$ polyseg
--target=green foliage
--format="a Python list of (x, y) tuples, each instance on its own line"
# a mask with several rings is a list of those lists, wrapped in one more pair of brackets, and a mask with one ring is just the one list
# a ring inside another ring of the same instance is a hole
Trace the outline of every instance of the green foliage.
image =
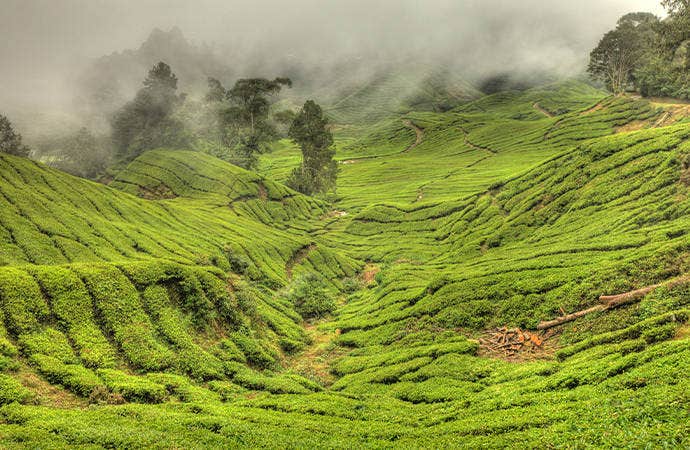
[(107, 387), (112, 391), (121, 395), (128, 401), (146, 403), (159, 403), (165, 400), (168, 394), (165, 386), (147, 379), (137, 376), (129, 375), (118, 370), (110, 369), (99, 369), (98, 374), (104, 381)]
[(654, 27), (660, 22), (657, 17), (649, 13), (632, 13), (624, 16), (619, 20), (616, 29), (605, 34), (595, 49), (591, 52), (588, 72), (596, 79), (603, 81), (609, 90), (616, 94), (624, 92), (630, 83), (634, 81), (635, 71), (643, 66), (643, 59), (651, 50), (652, 43), (654, 39)]
[(173, 110), (180, 100), (176, 95), (177, 85), (177, 78), (168, 65), (160, 61), (149, 72), (143, 83), (144, 87), (138, 91), (134, 99), (119, 110), (115, 115), (112, 121), (112, 137), (116, 152), (116, 157), (123, 161), (130, 161), (146, 150), (163, 147), (179, 148), (186, 145), (186, 136), (180, 133), (183, 125), (171, 117)]
[(240, 332), (233, 332), (229, 337), (236, 346), (244, 355), (247, 362), (259, 368), (269, 368), (273, 367), (276, 361), (276, 355), (270, 350), (264, 347), (255, 339), (251, 335)]
[(333, 136), (327, 128), (328, 120), (324, 117), (320, 106), (311, 100), (306, 102), (292, 123), (288, 135), (302, 150), (302, 161), (299, 167), (294, 169), (286, 184), (294, 189), (308, 195), (330, 191), (335, 191), (337, 172), (337, 163), (333, 159), (335, 152), (331, 147), (333, 143)]
[(40, 354), (32, 356), (30, 360), (44, 377), (51, 382), (63, 386), (78, 395), (85, 397), (89, 397), (96, 389), (101, 388), (104, 384), (100, 377), (96, 375), (93, 371), (78, 364), (70, 363), (65, 363), (54, 357)]
[(8, 375), (4, 374), (0, 374), (0, 405), (3, 405), (15, 402), (23, 403), (31, 399), (33, 395), (31, 392), (15, 379)]
[(28, 156), (30, 152), (30, 149), (22, 143), (22, 138), (20, 134), (14, 131), (11, 123), (7, 117), (0, 114), (0, 153), (6, 153), (18, 156)]
[(324, 283), (317, 275), (310, 273), (297, 278), (293, 281), (282, 295), (284, 299), (291, 303), (299, 314), (306, 319), (322, 317), (334, 311), (336, 307), (335, 300), (332, 293), (328, 292)]
[[(226, 91), (227, 106), (220, 111), (220, 121), (223, 132), (223, 138), (226, 146), (234, 149), (234, 155), (230, 158), (233, 163), (247, 169), (256, 168), (258, 161), (258, 154), (264, 151), (266, 144), (276, 136), (276, 131), (268, 120), (271, 102), (269, 98), (281, 91), (283, 86), (292, 87), (291, 79), (285, 78), (278, 78), (271, 80), (260, 78), (253, 78), (249, 79), (239, 79), (232, 88)], [(219, 94), (219, 87), (214, 85), (209, 94), (213, 96)]]
[[(144, 153), (122, 170), (110, 187), (90, 183), (12, 155), (0, 154), (0, 372), (0, 433), (3, 447), (340, 447), (527, 447), (685, 447), (687, 441), (689, 285), (666, 285), (636, 303), (585, 317), (560, 328), (535, 354), (520, 353), (511, 363), (492, 356), (479, 339), (498, 326), (533, 330), (540, 321), (597, 304), (600, 294), (615, 294), (666, 281), (689, 273), (687, 157), (689, 130), (685, 122), (655, 130), (658, 113), (647, 101), (610, 97), (580, 82), (567, 82), (521, 92), (490, 95), (445, 113), (413, 112), (362, 127), (333, 128), (336, 154), (342, 165), (336, 211), (264, 177), (197, 152), (161, 150)], [(300, 149), (284, 141), (262, 159), (262, 171), (284, 181), (299, 161)], [(315, 324), (305, 323), (296, 306), (337, 313)], [(406, 121), (424, 129), (421, 143), (407, 151), (417, 134)], [(375, 98), (379, 90), (353, 95), (353, 102)], [(621, 127), (631, 124), (649, 128), (630, 133)], [(347, 295), (334, 311), (333, 299), (344, 291)]]
[(621, 18), (616, 29), (607, 33), (592, 53), (589, 71), (595, 78), (602, 79), (613, 92), (622, 92), (627, 88), (629, 83), (644, 96), (659, 97), (690, 98), (690, 79), (687, 74), (687, 69), (690, 63), (690, 35), (687, 30), (690, 19), (687, 2), (670, 0), (661, 2), (668, 9), (668, 16), (663, 21), (648, 13), (630, 13)]
[(96, 136), (86, 128), (82, 128), (75, 133), (62, 137), (43, 140), (37, 152), (40, 152), (41, 159), (46, 161), (49, 165), (58, 169), (83, 178), (96, 179), (104, 174), (106, 169), (110, 163), (111, 153), (109, 142), (105, 142), (103, 138)]

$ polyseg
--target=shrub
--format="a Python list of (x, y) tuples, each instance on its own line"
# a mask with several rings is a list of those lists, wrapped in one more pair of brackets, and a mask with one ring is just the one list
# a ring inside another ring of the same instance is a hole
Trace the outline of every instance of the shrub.
[(226, 248), (225, 251), (230, 268), (231, 271), (239, 275), (246, 274), (248, 270), (251, 263), (249, 259), (243, 255), (236, 253), (230, 248)]
[(336, 309), (336, 304), (334, 298), (328, 293), (324, 284), (315, 274), (307, 274), (295, 280), (283, 294), (286, 299), (295, 306), (296, 311), (304, 318), (318, 318), (332, 312)]
[(103, 381), (92, 371), (78, 364), (66, 364), (59, 360), (53, 357), (44, 355), (34, 355), (29, 359), (37, 368), (50, 382), (62, 385), (78, 395), (86, 397), (91, 395), (95, 388), (103, 385)]
[(20, 382), (9, 376), (4, 374), (0, 374), (0, 405), (2, 405), (14, 402), (24, 402), (31, 398), (32, 394), (29, 390), (22, 386)]
[(362, 289), (363, 285), (362, 281), (357, 277), (348, 277), (343, 280), (342, 284), (342, 288), (343, 292), (350, 294)]
[(230, 338), (244, 354), (248, 362), (261, 368), (267, 368), (272, 366), (275, 362), (276, 356), (272, 355), (258, 343), (256, 339), (246, 334), (239, 332), (230, 333)]
[(165, 400), (167, 393), (165, 386), (154, 382), (139, 376), (129, 375), (118, 370), (110, 369), (101, 369), (97, 372), (104, 380), (109, 389), (116, 393), (121, 394), (127, 401), (146, 403), (159, 403)]

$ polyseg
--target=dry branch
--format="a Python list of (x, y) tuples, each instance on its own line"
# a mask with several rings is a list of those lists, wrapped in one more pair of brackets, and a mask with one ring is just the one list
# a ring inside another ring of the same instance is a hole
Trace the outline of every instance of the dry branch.
[(603, 304), (573, 313), (565, 315), (549, 321), (542, 321), (537, 326), (537, 330), (546, 330), (566, 323), (594, 312), (604, 311), (610, 309), (623, 305), (636, 302), (641, 300), (647, 295), (662, 286), (671, 288), (683, 284), (690, 283), (690, 275), (687, 275), (662, 283), (649, 286), (621, 294), (615, 295), (603, 295), (598, 298)]
[(596, 305), (596, 306), (560, 317), (553, 320), (540, 322), (537, 327), (538, 330), (545, 330), (577, 319), (591, 313), (599, 311), (603, 311), (608, 308), (604, 305)]

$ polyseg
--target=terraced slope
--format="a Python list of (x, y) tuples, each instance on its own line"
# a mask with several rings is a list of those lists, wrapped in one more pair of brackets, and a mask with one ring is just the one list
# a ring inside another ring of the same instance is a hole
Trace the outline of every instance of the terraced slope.
[(481, 95), (472, 85), (449, 70), (426, 66), (419, 62), (411, 62), (406, 72), (386, 71), (367, 77), (368, 81), (342, 93), (331, 101), (327, 102), (325, 110), (335, 123), (344, 124), (369, 124), (386, 119), (393, 115), (407, 112), (411, 110), (424, 111), (438, 111), (447, 110), (477, 98)]
[[(63, 396), (75, 402), (162, 402), (171, 396), (166, 383), (188, 385), (192, 380), (208, 382), (205, 395), (218, 396), (214, 391), (240, 389), (240, 385), (277, 392), (309, 392), (317, 387), (306, 379), (269, 376), (270, 370), (279, 369), (283, 353), (303, 347), (308, 339), (292, 306), (273, 294), (296, 272), (318, 269), (336, 291), (342, 278), (353, 275), (359, 263), (324, 248), (315, 248), (297, 262), (294, 258), (313, 240), (299, 227), (284, 231), (292, 221), (307, 229), (311, 220), (324, 212), (322, 205), (285, 188), (218, 160), (191, 152), (152, 152), (134, 161), (112, 184), (150, 198), (150, 192), (173, 192), (177, 199), (146, 200), (52, 170), (28, 160), (0, 155), (1, 182), (0, 304), (4, 317), (1, 331), (5, 369), (18, 369), (21, 382), (39, 376), (44, 382), (62, 386), (51, 398), (42, 398), (39, 391), (22, 388), (15, 378), (5, 376), (1, 402), (30, 398), (49, 405)], [(147, 164), (151, 169), (146, 175), (136, 171)], [(254, 369), (269, 370), (262, 375)]]
[[(419, 112), (389, 117), (368, 129), (338, 129), (338, 157), (343, 161), (335, 212), (276, 183), (298, 157), (286, 142), (262, 161), (266, 179), (192, 152), (155, 151), (144, 155), (116, 178), (111, 186), (145, 198), (81, 181), (17, 158), (2, 157), (2, 194), (15, 209), (3, 208), (4, 254), (13, 255), (0, 270), (0, 303), (4, 317), (0, 390), (0, 434), (4, 446), (205, 447), (574, 447), (687, 447), (690, 421), (687, 374), (690, 367), (689, 207), (690, 127), (682, 122), (662, 127), (656, 107), (642, 100), (608, 97), (574, 82), (518, 94), (498, 94), (443, 114)], [(322, 273), (340, 304), (333, 317), (306, 324), (280, 292), (308, 271)], [(597, 305), (601, 294), (617, 294), (652, 285), (661, 285), (630, 304), (602, 310), (549, 330), (538, 330), (539, 322)], [(61, 241), (109, 250), (90, 260), (76, 252), (59, 258)], [(140, 235), (159, 245), (139, 250)], [(102, 237), (109, 245), (86, 241)], [(22, 241), (25, 228), (33, 239)]]
[[(377, 202), (396, 202), (402, 204), (456, 199), (480, 191), (523, 172), (585, 140), (613, 134), (619, 127), (656, 118), (661, 113), (645, 101), (626, 98), (604, 98), (602, 93), (579, 83), (573, 82), (520, 93), (503, 93), (485, 97), (448, 113), (413, 113), (383, 121), (373, 127), (365, 127), (357, 138), (352, 138), (352, 130), (339, 135), (337, 158), (341, 161), (338, 192), (342, 198), (338, 207), (346, 211), (357, 210)], [(264, 157), (262, 171), (276, 180), (284, 180), (299, 159), (299, 150), (285, 143), (275, 152)], [(415, 131), (405, 124), (406, 119), (425, 131), (422, 142), (411, 151), (403, 151), (416, 140)], [(538, 101), (563, 114), (548, 118), (532, 106)], [(564, 104), (560, 109), (553, 106), (560, 101)]]

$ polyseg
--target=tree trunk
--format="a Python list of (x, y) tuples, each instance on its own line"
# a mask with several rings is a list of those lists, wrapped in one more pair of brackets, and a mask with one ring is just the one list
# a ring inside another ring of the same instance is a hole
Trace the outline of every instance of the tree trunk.
[(596, 306), (560, 317), (553, 320), (540, 322), (537, 327), (538, 330), (544, 330), (573, 321), (577, 319), (586, 315), (594, 312), (603, 311), (607, 309), (605, 305), (596, 305)]

